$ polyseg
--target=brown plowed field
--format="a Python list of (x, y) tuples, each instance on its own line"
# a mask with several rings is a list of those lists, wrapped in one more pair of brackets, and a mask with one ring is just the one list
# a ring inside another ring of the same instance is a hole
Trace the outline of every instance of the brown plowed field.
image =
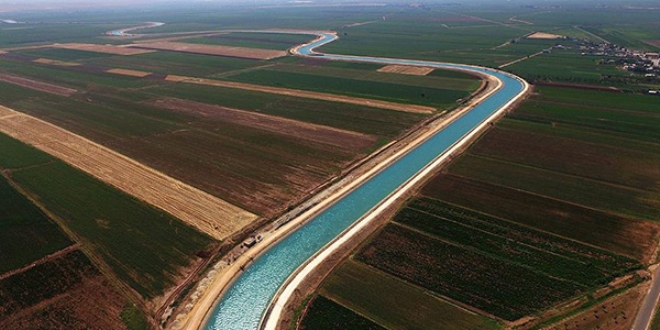
[(129, 76), (142, 78), (150, 75), (153, 73), (141, 71), (136, 70), (122, 69), (117, 68), (115, 69), (110, 69), (106, 71), (106, 72), (115, 74)]
[(242, 125), (280, 134), (288, 135), (307, 140), (357, 150), (367, 147), (376, 141), (376, 137), (369, 135), (351, 131), (320, 125), (293, 120), (275, 116), (262, 114), (203, 103), (176, 99), (163, 99), (152, 102), (153, 105), (175, 111), (196, 114), (211, 119), (215, 119), (226, 122)]
[(0, 81), (39, 91), (57, 95), (69, 97), (78, 91), (75, 89), (63, 87), (51, 84), (33, 80), (20, 77), (3, 74), (0, 74)]
[(160, 50), (178, 52), (190, 53), (207, 55), (236, 57), (243, 58), (261, 60), (267, 60), (286, 56), (287, 52), (285, 51), (238, 47), (215, 45), (193, 44), (165, 41), (160, 41), (158, 42), (154, 42), (131, 45), (131, 47), (137, 47), (143, 49)]
[(376, 70), (379, 72), (393, 73), (410, 75), (425, 76), (432, 72), (434, 70), (433, 68), (425, 67), (406, 66), (402, 65), (388, 65)]
[(233, 88), (283, 95), (305, 98), (347, 103), (378, 108), (398, 111), (429, 114), (435, 111), (435, 108), (426, 106), (412, 105), (383, 101), (331, 94), (283, 88), (262, 86), (244, 83), (230, 82), (217, 80), (180, 76), (172, 75), (168, 75), (165, 80), (173, 82), (180, 82), (203, 85), (229, 88)]
[(169, 213), (201, 231), (217, 239), (222, 239), (250, 223), (256, 216), (227, 202), (165, 175), (98, 144), (39, 119), (0, 106), (0, 131), (16, 139), (34, 146), (129, 194)]
[(139, 49), (133, 48), (123, 47), (111, 45), (86, 44), (74, 43), (68, 43), (66, 44), (56, 44), (50, 45), (50, 47), (68, 49), (102, 53), (118, 55), (125, 55), (125, 56), (141, 54), (150, 53), (154, 52), (154, 50)]
[(2, 300), (0, 307), (0, 330), (65, 329), (127, 329), (120, 316), (127, 301), (89, 261), (82, 252), (76, 250), (21, 273), (16, 274), (0, 281), (0, 296)]

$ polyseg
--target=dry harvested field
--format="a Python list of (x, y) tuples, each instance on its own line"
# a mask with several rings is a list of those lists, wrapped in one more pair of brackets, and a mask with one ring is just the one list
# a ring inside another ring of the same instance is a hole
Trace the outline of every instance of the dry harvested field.
[(426, 76), (434, 70), (433, 68), (425, 67), (406, 66), (402, 65), (388, 65), (376, 70), (379, 72), (393, 73), (402, 74), (422, 76)]
[(177, 42), (163, 41), (159, 42), (136, 44), (130, 46), (134, 49), (141, 49), (160, 50), (178, 52), (190, 53), (207, 55), (236, 57), (243, 58), (261, 60), (267, 60), (286, 56), (287, 52), (278, 50), (271, 50), (251, 48), (238, 47), (214, 45), (192, 44)]
[(156, 106), (175, 111), (195, 114), (207, 118), (254, 128), (285, 135), (294, 135), (298, 138), (356, 150), (368, 147), (378, 139), (374, 136), (336, 128), (293, 120), (275, 116), (262, 114), (204, 103), (169, 98), (149, 102)]
[(526, 37), (528, 39), (532, 39), (549, 40), (558, 39), (564, 37), (560, 35), (559, 35), (541, 32), (536, 32)]
[(227, 202), (165, 175), (84, 138), (36, 118), (0, 106), (0, 131), (16, 139), (36, 147), (129, 194), (169, 213), (201, 231), (217, 239), (222, 239), (250, 223), (256, 216)]
[(76, 93), (78, 91), (75, 89), (67, 88), (47, 83), (24, 78), (20, 77), (3, 74), (0, 74), (0, 81), (39, 91), (62, 96), (68, 97)]
[(122, 55), (127, 56), (140, 54), (151, 53), (155, 51), (153, 50), (131, 48), (111, 45), (86, 44), (76, 43), (68, 43), (66, 44), (56, 44), (50, 45), (50, 47), (68, 49), (86, 51), (90, 52), (103, 53), (117, 55)]
[(67, 67), (76, 66), (80, 66), (81, 64), (80, 63), (72, 62), (68, 62), (44, 58), (39, 58), (37, 59), (32, 62), (43, 64), (61, 66)]
[(262, 86), (244, 83), (231, 82), (200, 78), (172, 75), (167, 75), (166, 80), (172, 82), (182, 82), (186, 83), (220, 87), (233, 88), (283, 95), (305, 98), (322, 100), (346, 103), (372, 107), (391, 110), (416, 113), (429, 114), (437, 109), (428, 106), (410, 105), (354, 97), (307, 91), (283, 88)]
[(115, 74), (141, 78), (144, 77), (151, 75), (153, 73), (141, 71), (125, 69), (113, 68), (115, 69), (110, 69), (106, 71), (106, 72)]

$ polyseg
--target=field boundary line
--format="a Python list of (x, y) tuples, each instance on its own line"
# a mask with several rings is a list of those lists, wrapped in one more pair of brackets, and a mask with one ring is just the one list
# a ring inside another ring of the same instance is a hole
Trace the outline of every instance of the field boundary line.
[(178, 82), (203, 85), (239, 89), (281, 95), (304, 98), (345, 103), (371, 107), (397, 111), (428, 114), (436, 111), (436, 108), (428, 106), (413, 105), (356, 97), (310, 91), (266, 86), (251, 84), (192, 77), (172, 75), (168, 75), (165, 80), (172, 82)]
[(106, 147), (50, 123), (0, 105), (0, 132), (37, 148), (94, 177), (99, 180), (157, 208), (168, 213), (200, 231), (218, 240), (222, 240), (256, 219), (257, 216), (230, 203), (160, 172)]

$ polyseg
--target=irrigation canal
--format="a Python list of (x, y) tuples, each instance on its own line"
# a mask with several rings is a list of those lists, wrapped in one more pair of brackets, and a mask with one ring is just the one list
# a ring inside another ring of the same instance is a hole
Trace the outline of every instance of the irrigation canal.
[[(208, 318), (205, 330), (258, 330), (264, 315), (277, 291), (293, 273), (311, 257), (353, 224), (360, 219), (425, 167), (452, 147), (508, 103), (525, 91), (526, 84), (518, 78), (500, 71), (465, 65), (414, 60), (314, 53), (314, 49), (338, 39), (334, 33), (318, 32), (319, 39), (297, 48), (297, 55), (333, 60), (383, 64), (389, 65), (394, 64), (432, 67), (442, 69), (457, 69), (494, 76), (503, 82), (502, 87), (468, 112), (415, 148), (354, 190), (266, 251), (245, 270), (222, 295)], [(291, 31), (252, 31), (254, 32), (291, 33)]]

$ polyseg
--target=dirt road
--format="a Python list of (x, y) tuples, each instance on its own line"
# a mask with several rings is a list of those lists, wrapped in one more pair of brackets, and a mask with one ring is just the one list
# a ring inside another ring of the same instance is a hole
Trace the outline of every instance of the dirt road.
[(633, 326), (632, 330), (645, 330), (649, 329), (660, 297), (660, 267), (655, 267), (657, 268), (653, 271), (651, 287), (641, 306), (639, 310)]

